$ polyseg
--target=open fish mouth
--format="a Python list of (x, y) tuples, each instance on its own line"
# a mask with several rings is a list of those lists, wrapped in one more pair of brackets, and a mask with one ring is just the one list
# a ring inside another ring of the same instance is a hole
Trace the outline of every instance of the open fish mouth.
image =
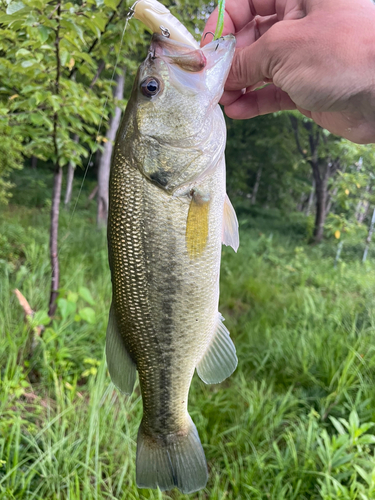
[(158, 34), (154, 34), (150, 46), (147, 66), (161, 67), (159, 61), (163, 61), (168, 68), (170, 81), (181, 93), (195, 93), (205, 91), (209, 91), (212, 95), (212, 101), (216, 104), (220, 98), (223, 91), (225, 82), (228, 75), (235, 48), (236, 41), (234, 35), (228, 35), (217, 40), (214, 40), (202, 48), (198, 49), (194, 49), (190, 46), (170, 39)]

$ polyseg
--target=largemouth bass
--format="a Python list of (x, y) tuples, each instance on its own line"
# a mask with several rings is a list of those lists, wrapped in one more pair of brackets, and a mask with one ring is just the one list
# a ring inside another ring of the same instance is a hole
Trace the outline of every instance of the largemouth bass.
[(220, 263), (222, 242), (238, 250), (238, 225), (235, 213), (226, 194), (224, 152), (226, 137), (225, 121), (218, 105), (234, 52), (235, 38), (230, 35), (196, 50), (191, 47), (155, 34), (147, 57), (139, 69), (131, 96), (117, 136), (111, 171), (108, 231), (109, 259), (112, 277), (113, 295), (107, 334), (106, 352), (109, 371), (114, 384), (124, 393), (131, 394), (138, 371), (143, 403), (143, 418), (138, 432), (136, 467), (136, 480), (139, 487), (170, 489), (176, 486), (186, 494), (203, 488), (207, 481), (207, 464), (196, 428), (187, 410), (189, 388), (195, 369), (205, 383), (219, 383), (235, 370), (237, 363), (235, 348), (218, 312)]

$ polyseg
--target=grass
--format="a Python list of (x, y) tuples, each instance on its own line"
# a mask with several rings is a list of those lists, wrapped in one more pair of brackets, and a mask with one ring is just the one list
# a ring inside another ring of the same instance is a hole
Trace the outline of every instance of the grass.
[[(105, 235), (95, 229), (93, 207), (85, 207), (86, 191), (82, 195), (76, 213), (62, 211), (60, 247), (62, 287), (57, 318), (45, 331), (33, 355), (29, 356), (30, 332), (12, 289), (19, 288), (37, 312), (36, 324), (45, 320), (49, 288), (48, 239), (48, 204), (35, 189), (30, 200), (18, 187), (26, 179), (21, 176), (13, 204), (0, 215), (0, 499), (54, 500), (213, 499), (330, 500), (375, 498), (375, 382), (374, 324), (375, 320), (375, 272), (372, 258), (364, 266), (360, 264), (361, 248), (333, 267), (336, 245), (306, 246), (306, 220), (282, 217), (268, 212), (253, 214), (240, 207), (241, 245), (237, 255), (224, 248), (221, 279), (221, 309), (238, 351), (239, 365), (232, 377), (220, 385), (206, 386), (195, 375), (190, 394), (189, 409), (199, 431), (209, 464), (210, 478), (206, 489), (193, 495), (137, 489), (135, 485), (135, 443), (142, 410), (138, 386), (130, 399), (119, 395), (110, 382), (103, 357), (105, 333), (110, 296), (110, 280), (107, 262)], [(35, 197), (40, 200), (38, 208), (32, 206)]]

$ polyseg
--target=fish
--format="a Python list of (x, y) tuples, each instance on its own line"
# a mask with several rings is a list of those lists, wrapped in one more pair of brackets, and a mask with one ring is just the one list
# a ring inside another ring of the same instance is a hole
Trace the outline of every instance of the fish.
[(226, 194), (225, 161), (226, 125), (219, 103), (235, 49), (235, 38), (231, 34), (197, 49), (154, 33), (147, 57), (140, 67), (115, 142), (109, 185), (108, 247), (112, 284), (112, 302), (109, 315), (106, 342), (107, 365), (113, 383), (125, 394), (131, 394), (138, 374), (143, 404), (143, 417), (138, 431), (136, 461), (136, 482), (138, 487), (168, 490), (177, 487), (182, 493), (192, 493), (205, 487), (208, 477), (206, 459), (197, 430), (188, 412), (188, 392), (195, 370), (206, 384), (220, 383), (235, 371), (237, 364), (236, 350), (218, 309), (220, 263), (222, 242), (237, 251), (239, 240), (236, 214)]

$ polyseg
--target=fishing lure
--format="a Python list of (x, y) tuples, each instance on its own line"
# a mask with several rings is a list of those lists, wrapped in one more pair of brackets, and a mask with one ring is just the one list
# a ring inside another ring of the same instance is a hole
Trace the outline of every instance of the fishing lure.
[(218, 18), (216, 27), (214, 35), (214, 40), (215, 40), (221, 37), (223, 31), (224, 25), (225, 2), (225, 0), (219, 0), (218, 5)]

